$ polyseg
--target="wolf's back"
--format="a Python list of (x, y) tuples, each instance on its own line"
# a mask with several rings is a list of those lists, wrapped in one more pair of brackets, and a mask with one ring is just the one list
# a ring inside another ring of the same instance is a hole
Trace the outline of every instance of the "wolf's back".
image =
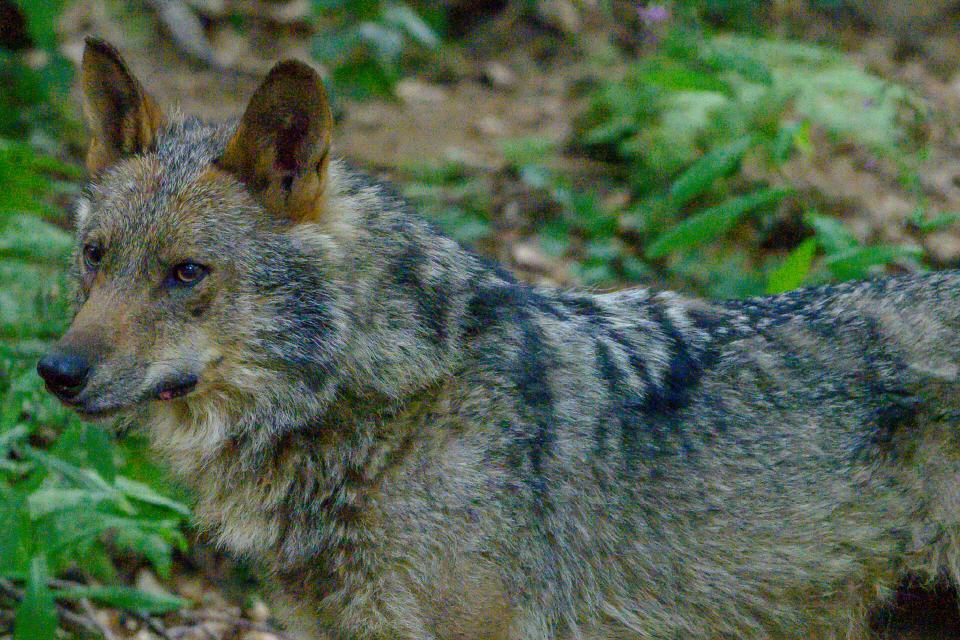
[(905, 571), (930, 575), (956, 567), (960, 464), (960, 382), (959, 274), (942, 273), (899, 277), (803, 290), (779, 296), (713, 305), (666, 294), (634, 291), (598, 296), (529, 291), (521, 314), (505, 314), (492, 377), (481, 384), (491, 392), (498, 451), (516, 476), (500, 507), (516, 517), (519, 530), (541, 532), (523, 542), (515, 560), (518, 567), (550, 567), (538, 576), (516, 576), (518, 585), (543, 580), (544, 593), (555, 591), (557, 581), (590, 592), (566, 594), (571, 603), (604, 599), (606, 612), (644, 637), (669, 637), (684, 630), (696, 637), (766, 637), (792, 629), (818, 638), (855, 624), (856, 615), (893, 587)]

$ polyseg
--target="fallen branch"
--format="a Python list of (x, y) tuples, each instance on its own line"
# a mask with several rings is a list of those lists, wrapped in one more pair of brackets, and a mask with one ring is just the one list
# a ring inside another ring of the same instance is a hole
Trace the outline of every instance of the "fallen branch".
[(95, 610), (88, 598), (81, 598), (79, 602), (86, 616), (96, 624), (100, 632), (106, 640), (117, 640), (116, 637), (107, 625), (102, 623), (97, 619)]
[(269, 633), (275, 635), (282, 640), (294, 640), (292, 637), (276, 629), (270, 625), (260, 623), (241, 617), (213, 611), (204, 611), (184, 610), (176, 613), (186, 620), (220, 622), (227, 624), (239, 629)]
[[(108, 640), (116, 640), (115, 638), (104, 634), (102, 626), (94, 618), (79, 614), (56, 602), (55, 606), (62, 625), (72, 632)], [(7, 579), (0, 578), (0, 593), (17, 602), (21, 602), (24, 597), (24, 592)]]
[[(231, 626), (232, 628), (273, 634), (280, 640), (295, 640), (291, 637), (268, 624), (261, 623), (238, 616), (215, 611), (201, 610), (181, 610), (173, 613), (184, 620), (195, 623), (192, 628), (200, 626), (203, 631), (210, 633), (198, 623), (209, 622), (217, 622)], [(81, 615), (58, 603), (57, 610), (65, 625), (105, 640), (118, 640), (111, 630), (96, 619), (92, 604), (86, 599), (81, 599), (80, 604), (88, 615)], [(153, 633), (164, 640), (177, 640), (182, 634), (183, 626), (168, 630), (159, 618), (142, 611), (122, 609), (144, 625)], [(11, 581), (0, 578), (0, 592), (18, 602), (23, 599), (23, 592)], [(54, 578), (49, 581), (49, 585), (55, 589), (74, 589), (88, 585), (78, 582)]]

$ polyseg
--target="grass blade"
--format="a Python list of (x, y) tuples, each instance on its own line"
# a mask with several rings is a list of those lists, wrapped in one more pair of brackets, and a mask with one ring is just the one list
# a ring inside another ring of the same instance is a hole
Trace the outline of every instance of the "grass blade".
[(790, 193), (790, 189), (778, 188), (769, 188), (729, 200), (719, 205), (704, 210), (688, 218), (653, 241), (646, 250), (647, 258), (658, 259), (678, 250), (687, 249), (712, 240), (722, 235), (733, 226), (746, 214), (756, 209), (774, 204)]

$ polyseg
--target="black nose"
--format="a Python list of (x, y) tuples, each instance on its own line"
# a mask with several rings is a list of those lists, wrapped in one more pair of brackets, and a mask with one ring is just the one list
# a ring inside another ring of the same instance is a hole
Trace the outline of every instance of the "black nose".
[(77, 395), (83, 388), (86, 383), (90, 368), (88, 361), (85, 357), (74, 354), (65, 354), (53, 352), (46, 355), (39, 362), (37, 366), (38, 374), (44, 379), (50, 390), (59, 396), (66, 398), (71, 398)]

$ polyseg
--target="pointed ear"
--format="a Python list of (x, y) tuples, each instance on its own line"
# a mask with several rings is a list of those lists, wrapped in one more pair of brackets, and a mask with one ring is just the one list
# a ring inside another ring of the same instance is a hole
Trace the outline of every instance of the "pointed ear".
[(322, 207), (321, 199), (326, 185), (330, 143), (333, 121), (323, 83), (317, 72), (307, 65), (297, 61), (284, 61), (276, 65), (253, 95), (238, 127), (217, 165), (237, 177), (270, 212), (298, 223), (319, 220)]
[(146, 151), (154, 144), (158, 131), (163, 124), (163, 115), (155, 101), (145, 93), (141, 85), (130, 72), (118, 52), (108, 42), (88, 37), (81, 64), (81, 79), (84, 115), (91, 138), (87, 156), (87, 167), (90, 172), (96, 174), (124, 157)]

